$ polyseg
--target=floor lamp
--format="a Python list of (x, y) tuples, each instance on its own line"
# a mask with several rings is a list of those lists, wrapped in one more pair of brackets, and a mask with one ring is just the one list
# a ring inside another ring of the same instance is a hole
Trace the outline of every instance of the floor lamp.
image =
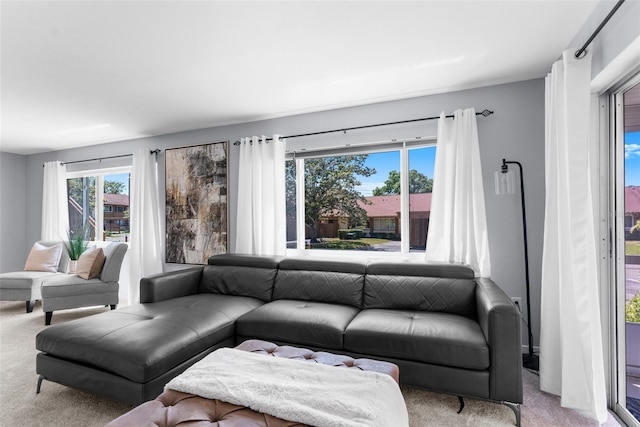
[(520, 183), (522, 222), (524, 250), (526, 289), (527, 321), (528, 339), (528, 353), (523, 354), (523, 367), (537, 371), (539, 370), (539, 357), (533, 352), (533, 337), (531, 329), (530, 280), (529, 274), (528, 247), (526, 221), (525, 196), (522, 164), (517, 161), (508, 161), (503, 158), (501, 169), (495, 173), (495, 186), (496, 194), (516, 194), (516, 189), (515, 180), (516, 180), (514, 171), (509, 169), (509, 164), (513, 164), (518, 166), (520, 175)]

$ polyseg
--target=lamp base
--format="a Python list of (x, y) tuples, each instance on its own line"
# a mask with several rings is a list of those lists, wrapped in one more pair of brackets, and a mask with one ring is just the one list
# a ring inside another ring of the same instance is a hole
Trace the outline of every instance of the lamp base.
[(539, 371), (539, 356), (535, 354), (530, 354), (526, 353), (522, 355), (523, 357), (523, 367), (524, 367), (531, 370), (538, 371)]

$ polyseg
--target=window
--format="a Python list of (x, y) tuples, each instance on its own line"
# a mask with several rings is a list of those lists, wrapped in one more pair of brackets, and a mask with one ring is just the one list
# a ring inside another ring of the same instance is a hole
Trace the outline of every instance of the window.
[(392, 232), (392, 233), (396, 231), (396, 223), (395, 218), (374, 218), (374, 232)]
[(287, 244), (288, 249), (362, 250), (403, 253), (425, 251), (433, 181), (433, 169), (436, 149), (435, 142), (421, 140), (353, 148), (297, 153), (295, 159), (291, 156), (286, 160)]
[[(67, 174), (67, 183), (69, 218), (69, 229), (72, 234), (80, 233), (84, 235), (86, 240), (104, 241), (102, 240), (127, 242), (129, 238), (129, 195), (130, 167), (77, 172), (71, 172)], [(113, 204), (113, 199), (117, 199), (117, 205)], [(110, 203), (106, 203), (108, 198)]]
[[(617, 415), (628, 425), (640, 425), (640, 379), (638, 375), (638, 367), (640, 363), (640, 318), (638, 310), (640, 306), (640, 283), (638, 279), (640, 266), (640, 73), (611, 94), (611, 108), (615, 113), (612, 120), (613, 134), (612, 151), (613, 165), (610, 177), (611, 189), (611, 210), (625, 215), (615, 215), (614, 250), (610, 257), (610, 267), (613, 272), (614, 284), (610, 308), (616, 320), (616, 330), (612, 331), (616, 344), (613, 349), (610, 359), (616, 374), (612, 380), (617, 383), (615, 388), (617, 395), (613, 396)], [(609, 230), (605, 230), (602, 235), (607, 235)]]

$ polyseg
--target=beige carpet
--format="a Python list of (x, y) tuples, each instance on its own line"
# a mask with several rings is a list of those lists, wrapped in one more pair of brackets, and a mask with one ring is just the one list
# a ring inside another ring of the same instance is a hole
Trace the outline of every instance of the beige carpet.
[[(131, 406), (71, 389), (48, 381), (43, 382), (41, 394), (35, 395), (37, 379), (35, 371), (35, 336), (44, 327), (44, 317), (39, 302), (33, 313), (25, 314), (25, 303), (0, 302), (0, 426), (101, 426), (131, 409)], [(488, 427), (513, 426), (515, 421), (514, 413), (505, 406), (473, 399), (465, 399), (465, 410), (457, 415), (458, 399), (453, 396), (410, 388), (402, 388), (409, 413), (411, 426), (459, 426)], [(558, 398), (539, 391), (537, 376), (529, 372), (524, 372), (524, 403), (522, 407), (522, 426), (598, 426), (597, 422), (590, 420), (571, 410), (560, 408)], [(55, 312), (52, 325), (109, 310), (103, 307)], [(610, 416), (607, 426), (619, 426), (617, 422)]]

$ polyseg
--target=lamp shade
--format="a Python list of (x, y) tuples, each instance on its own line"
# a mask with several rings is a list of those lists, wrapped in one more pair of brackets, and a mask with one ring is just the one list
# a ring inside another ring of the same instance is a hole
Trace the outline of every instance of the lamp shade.
[(513, 169), (509, 169), (505, 171), (501, 170), (495, 171), (494, 175), (495, 181), (495, 191), (496, 195), (512, 194), (516, 194), (516, 180), (515, 173)]

